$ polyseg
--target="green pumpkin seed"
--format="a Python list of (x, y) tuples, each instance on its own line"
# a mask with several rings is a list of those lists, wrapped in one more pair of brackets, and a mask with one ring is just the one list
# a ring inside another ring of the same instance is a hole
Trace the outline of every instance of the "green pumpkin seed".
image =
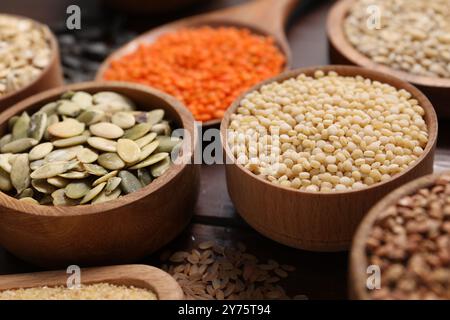
[(33, 171), (47, 163), (44, 159), (39, 159), (41, 160), (37, 160), (30, 162), (30, 169), (33, 170)]
[(70, 137), (72, 138), (61, 139), (53, 141), (53, 145), (56, 147), (68, 147), (83, 144), (87, 141), (88, 137), (83, 135), (79, 135), (81, 136)]
[(66, 100), (62, 100), (57, 104), (59, 104), (57, 110), (58, 114), (65, 116), (71, 117), (75, 117), (79, 115), (81, 111), (81, 109), (79, 105), (71, 101)]
[(48, 117), (49, 116), (50, 116), (56, 113), (56, 112), (58, 105), (56, 102), (52, 102), (48, 103), (39, 109), (39, 113), (46, 113)]
[(24, 111), (21, 116), (17, 120), (14, 125), (12, 129), (12, 139), (15, 140), (19, 139), (26, 138), (30, 122), (30, 118), (28, 114)]
[(40, 201), (39, 202), (40, 205), (49, 205), (53, 203), (53, 199), (50, 194), (44, 194)]
[(12, 190), (13, 188), (13, 186), (10, 179), (10, 175), (7, 172), (0, 168), (0, 190), (4, 192), (8, 192)]
[(70, 90), (71, 91), (68, 91), (62, 94), (61, 99), (65, 99), (70, 100), (75, 94), (75, 92)]
[(93, 104), (93, 99), (91, 95), (89, 93), (81, 91), (78, 91), (72, 96), (71, 101), (77, 104), (78, 105), (83, 109), (85, 109), (91, 107)]
[(32, 161), (39, 160), (43, 158), (49, 154), (53, 149), (53, 144), (49, 142), (45, 142), (38, 145), (37, 145), (30, 150), (29, 155), (29, 160)]
[(105, 191), (107, 195), (108, 195), (114, 191), (120, 184), (122, 179), (118, 177), (113, 177), (109, 179), (108, 178), (107, 184), (105, 188)]
[(12, 167), (10, 162), (9, 161), (11, 154), (0, 154), (0, 168), (9, 173), (11, 172)]
[(37, 169), (31, 173), (31, 178), (34, 179), (44, 179), (51, 178), (66, 172), (71, 169), (71, 165), (70, 162), (64, 161), (60, 161), (56, 162), (53, 162), (45, 164)]
[(138, 162), (142, 161), (147, 158), (156, 150), (159, 145), (159, 141), (153, 141), (153, 142), (143, 147), (140, 154)]
[(100, 155), (97, 161), (101, 166), (107, 169), (112, 170), (116, 170), (121, 169), (125, 167), (125, 162), (121, 159), (117, 153), (105, 153)]
[(65, 120), (64, 121), (53, 124), (47, 128), (48, 132), (53, 136), (61, 138), (68, 138), (79, 135), (84, 131), (85, 125), (85, 124), (71, 118), (69, 118)]
[(146, 168), (142, 168), (137, 170), (137, 175), (139, 180), (143, 186), (149, 185), (152, 181), (152, 178), (149, 172)]
[(163, 136), (159, 136), (156, 138), (158, 142), (159, 140), (159, 145), (157, 149), (158, 152), (166, 152), (171, 153), (173, 149), (177, 146), (182, 143), (182, 139), (175, 137)]
[(47, 180), (43, 179), (32, 179), (31, 182), (32, 187), (38, 191), (44, 194), (49, 194), (53, 193), (56, 189), (55, 186), (54, 186), (47, 182)]
[(28, 137), (32, 138), (38, 141), (40, 141), (43, 137), (47, 127), (48, 118), (46, 113), (36, 113), (32, 115), (29, 126), (28, 133)]
[(22, 139), (15, 140), (5, 145), (0, 149), (2, 153), (18, 153), (23, 152), (36, 145), (38, 142), (37, 140), (30, 138), (20, 138)]
[(163, 109), (156, 109), (147, 113), (147, 123), (148, 123), (152, 126), (153, 126), (163, 120), (164, 116), (165, 113)]
[(78, 121), (87, 124), (85, 125), (89, 125), (102, 121), (103, 118), (104, 120), (105, 114), (103, 111), (99, 110), (87, 110), (83, 112), (77, 117)]
[(59, 176), (66, 179), (83, 179), (89, 177), (90, 174), (87, 172), (73, 171), (69, 171), (71, 172), (67, 172), (57, 175)]
[(132, 169), (132, 170), (147, 167), (165, 159), (165, 158), (169, 156), (169, 154), (164, 152), (162, 153), (153, 154), (146, 159), (139, 163), (129, 168)]
[(166, 122), (161, 122), (163, 123), (159, 123), (152, 126), (151, 131), (156, 133), (159, 135), (163, 135), (168, 136), (171, 134), (171, 130), (170, 125)]
[(109, 152), (116, 152), (117, 150), (117, 142), (112, 140), (108, 140), (100, 137), (92, 137), (88, 138), (87, 143), (92, 147), (99, 150)]
[(148, 134), (143, 137), (136, 140), (135, 141), (140, 148), (142, 148), (152, 142), (157, 136), (157, 134), (153, 132)]
[(51, 195), (53, 199), (53, 205), (56, 206), (72, 206), (77, 205), (80, 203), (77, 200), (68, 198), (65, 194), (65, 189), (59, 189), (55, 191), (51, 194)]
[(65, 194), (68, 198), (75, 199), (79, 199), (84, 197), (90, 190), (90, 185), (88, 182), (84, 181), (76, 181), (78, 182), (73, 182), (69, 184), (65, 187)]
[(30, 172), (28, 156), (27, 154), (19, 154), (13, 162), (10, 177), (12, 184), (19, 194), (24, 190), (30, 186)]
[(82, 163), (92, 163), (98, 160), (98, 154), (90, 149), (88, 148), (83, 148), (77, 155), (77, 159)]
[(59, 122), (59, 118), (57, 114), (53, 114), (49, 116), (48, 115), (47, 122), (47, 127), (44, 133), (44, 139), (49, 140), (51, 136), (48, 130), (48, 126), (49, 127), (54, 124)]
[(127, 139), (136, 140), (142, 137), (147, 134), (150, 130), (151, 129), (151, 125), (147, 123), (140, 123), (129, 129), (125, 131), (124, 136), (123, 134), (122, 138)]
[(107, 139), (116, 139), (121, 137), (124, 133), (123, 129), (116, 125), (112, 123), (106, 122), (102, 122), (91, 125), (89, 128), (91, 132), (93, 135)]
[(19, 116), (15, 116), (11, 117), (8, 121), (8, 129), (11, 131), (14, 126), (14, 125), (17, 121), (19, 118)]
[(139, 160), (140, 158), (141, 151), (138, 145), (133, 140), (127, 139), (119, 139), (117, 143), (117, 152), (121, 159), (126, 162), (129, 163), (133, 163)]
[(151, 166), (151, 172), (152, 176), (156, 178), (162, 176), (170, 167), (171, 166), (171, 162), (169, 157), (166, 157), (165, 159)]
[(112, 123), (118, 126), (123, 129), (128, 129), (134, 126), (136, 122), (135, 118), (131, 113), (125, 112), (116, 112), (111, 118)]
[(121, 190), (120, 188), (116, 188), (115, 190), (109, 193), (108, 193), (104, 190), (94, 199), (92, 200), (92, 204), (97, 204), (113, 200), (117, 199), (120, 195), (122, 191)]
[(116, 104), (117, 105), (123, 106), (124, 110), (130, 110), (134, 109), (134, 103), (128, 98), (115, 92), (103, 91), (104, 92), (99, 92), (93, 95), (93, 100), (95, 104), (112, 105)]
[(92, 186), (96, 186), (101, 183), (106, 182), (111, 178), (116, 176), (118, 173), (118, 171), (112, 171), (94, 181), (92, 185)]
[(103, 182), (92, 189), (88, 191), (88, 192), (83, 198), (80, 203), (80, 204), (84, 204), (90, 201), (100, 194), (100, 193), (104, 188), (106, 186), (106, 182)]
[(64, 178), (57, 176), (56, 177), (48, 178), (46, 181), (50, 184), (58, 188), (65, 188), (70, 182), (71, 181)]
[(139, 190), (143, 187), (141, 183), (131, 172), (122, 170), (124, 171), (119, 171), (119, 176), (121, 179), (121, 184), (120, 184), (123, 191), (127, 194), (138, 191)]
[(33, 197), (34, 193), (33, 189), (29, 188), (27, 188), (25, 189), (21, 192), (18, 194), (16, 198), (18, 199), (30, 197), (31, 198)]
[(31, 197), (22, 197), (24, 198), (20, 198), (19, 201), (31, 204), (37, 205), (41, 204), (39, 202)]
[(8, 134), (4, 136), (0, 139), (0, 149), (4, 146), (12, 141), (12, 134)]
[(106, 175), (108, 172), (107, 170), (100, 166), (95, 164), (90, 164), (84, 163), (83, 166), (86, 171), (93, 175), (100, 176)]
[(82, 146), (76, 146), (72, 147), (55, 150), (50, 153), (46, 156), (45, 157), (45, 161), (49, 162), (62, 161), (69, 161), (75, 158), (77, 155), (83, 148)]

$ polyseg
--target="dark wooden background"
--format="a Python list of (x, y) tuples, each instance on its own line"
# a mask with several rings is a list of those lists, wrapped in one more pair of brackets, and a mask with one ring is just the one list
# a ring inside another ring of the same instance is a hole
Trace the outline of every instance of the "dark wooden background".
[[(180, 237), (167, 247), (172, 250), (181, 250), (190, 248), (196, 243), (206, 240), (214, 240), (231, 246), (240, 241), (246, 244), (249, 251), (261, 260), (274, 259), (281, 263), (294, 265), (297, 269), (282, 284), (290, 295), (305, 294), (311, 299), (347, 299), (347, 253), (315, 253), (293, 249), (276, 243), (256, 233), (238, 216), (227, 193), (223, 166), (218, 165), (210, 166), (203, 165), (201, 177), (201, 190), (192, 224)], [(327, 47), (325, 28), (326, 15), (334, 1), (311, 0), (308, 7), (303, 6), (295, 11), (287, 32), (293, 53), (293, 67), (299, 67), (328, 64)], [(54, 26), (62, 23), (60, 18), (65, 17), (65, 9), (68, 4), (79, 4), (83, 15), (95, 16), (95, 14), (108, 12), (98, 2), (90, 0), (78, 1), (55, 0), (27, 1), (1, 1), (0, 12), (11, 12), (29, 16)], [(134, 28), (139, 32), (173, 19), (244, 2), (243, 0), (214, 0), (185, 11), (152, 17), (129, 19), (135, 24)], [(450, 122), (441, 120), (440, 131), (435, 166), (436, 171), (450, 170)], [(40, 270), (19, 260), (0, 248), (0, 274), (8, 274)], [(154, 254), (139, 263), (158, 264), (158, 254)]]

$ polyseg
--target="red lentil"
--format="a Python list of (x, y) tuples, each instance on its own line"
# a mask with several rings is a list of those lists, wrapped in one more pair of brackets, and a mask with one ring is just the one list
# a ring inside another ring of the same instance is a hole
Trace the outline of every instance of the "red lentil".
[(197, 121), (206, 121), (221, 118), (229, 105), (244, 91), (262, 80), (269, 78), (281, 72), (285, 63), (285, 58), (277, 47), (271, 37), (261, 36), (252, 33), (248, 30), (231, 27), (212, 28), (208, 27), (201, 27), (181, 30), (163, 35), (151, 44), (141, 44), (135, 51), (112, 62), (104, 75), (104, 80), (115, 80), (139, 83), (155, 87), (174, 96), (183, 102), (191, 111)]

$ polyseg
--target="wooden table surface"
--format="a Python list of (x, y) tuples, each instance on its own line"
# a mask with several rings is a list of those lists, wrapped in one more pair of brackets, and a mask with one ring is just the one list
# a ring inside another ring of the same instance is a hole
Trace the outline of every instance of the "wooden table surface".
[[(314, 253), (293, 249), (276, 243), (260, 235), (251, 229), (237, 214), (227, 193), (224, 169), (222, 165), (204, 166), (201, 175), (201, 190), (192, 223), (184, 233), (167, 247), (174, 250), (184, 250), (203, 240), (216, 240), (221, 243), (232, 245), (240, 241), (246, 244), (249, 252), (255, 255), (262, 261), (269, 259), (274, 259), (281, 263), (294, 265), (297, 269), (282, 284), (290, 295), (305, 294), (311, 299), (347, 299), (347, 253)], [(316, 0), (310, 8), (299, 10), (295, 15), (288, 29), (288, 36), (293, 52), (293, 67), (299, 67), (328, 64), (325, 25), (326, 15), (333, 2)], [(436, 155), (435, 171), (450, 170), (450, 121), (440, 121), (438, 148)], [(26, 264), (0, 248), (0, 274), (7, 274), (37, 271), (36, 267)], [(212, 1), (206, 5), (186, 13), (176, 14), (181, 16), (244, 2), (240, 0)], [(158, 264), (159, 254), (154, 254), (140, 263)], [(9, 10), (17, 13), (26, 14), (15, 6), (10, 4)], [(171, 18), (164, 17), (159, 21), (166, 21)], [(39, 1), (42, 8), (42, 2), (50, 2), (51, 0)], [(4, 8), (0, 4), (0, 12)]]

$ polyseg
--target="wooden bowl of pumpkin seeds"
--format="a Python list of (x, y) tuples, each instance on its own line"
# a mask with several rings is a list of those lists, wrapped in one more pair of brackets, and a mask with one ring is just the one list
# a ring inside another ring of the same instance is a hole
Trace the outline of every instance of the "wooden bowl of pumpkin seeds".
[(141, 85), (122, 83), (101, 83), (95, 82), (72, 85), (50, 90), (29, 98), (0, 114), (0, 244), (23, 260), (42, 266), (60, 266), (72, 263), (86, 265), (131, 262), (160, 248), (179, 234), (190, 221), (199, 186), (199, 167), (194, 165), (192, 160), (197, 143), (194, 138), (194, 118), (179, 101), (159, 91)]
[(36, 93), (63, 85), (63, 78), (60, 63), (60, 58), (58, 45), (55, 37), (48, 27), (36, 21), (24, 17), (0, 13), (0, 20), (0, 111)]

